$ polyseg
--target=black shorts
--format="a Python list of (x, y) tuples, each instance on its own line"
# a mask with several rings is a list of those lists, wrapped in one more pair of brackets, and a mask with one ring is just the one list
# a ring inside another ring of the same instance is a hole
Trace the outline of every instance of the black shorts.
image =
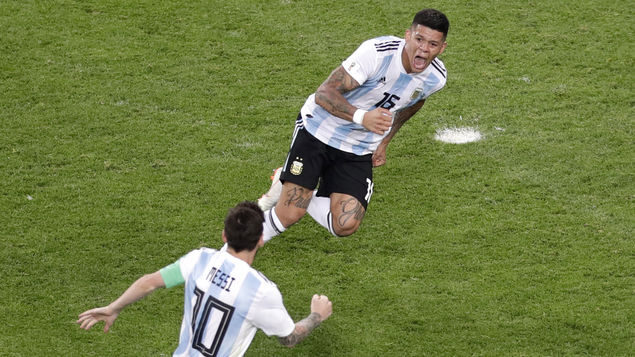
[(298, 118), (290, 149), (280, 177), (281, 182), (288, 181), (311, 190), (315, 189), (319, 185), (317, 196), (329, 197), (331, 193), (342, 193), (355, 197), (366, 209), (370, 200), (373, 191), (372, 172), (372, 154), (362, 155), (357, 155), (334, 148), (323, 143), (306, 131), (303, 126), (301, 118)]

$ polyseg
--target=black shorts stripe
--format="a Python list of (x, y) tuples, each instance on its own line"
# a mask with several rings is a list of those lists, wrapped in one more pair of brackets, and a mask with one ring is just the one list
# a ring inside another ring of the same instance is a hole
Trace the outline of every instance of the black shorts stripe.
[[(294, 131), (293, 133), (291, 142), (290, 147), (292, 147), (297, 137), (299, 131), (303, 129), (304, 128), (303, 121), (301, 114), (299, 114), (297, 119), (296, 120)], [(282, 170), (283, 172), (286, 170), (287, 164), (289, 160), (290, 155), (287, 155), (287, 159), (286, 157)]]

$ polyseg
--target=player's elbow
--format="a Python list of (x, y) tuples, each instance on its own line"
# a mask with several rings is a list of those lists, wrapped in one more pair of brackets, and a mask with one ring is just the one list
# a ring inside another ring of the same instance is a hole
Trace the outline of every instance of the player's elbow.
[(295, 329), (292, 333), (287, 336), (283, 337), (279, 337), (279, 342), (283, 345), (287, 347), (291, 348), (295, 346), (307, 336), (309, 332), (306, 328), (300, 325), (300, 323), (296, 323)]
[(315, 100), (316, 104), (324, 108), (327, 104), (326, 98), (328, 98), (328, 94), (327, 96), (328, 90), (323, 83), (315, 93)]
[(286, 347), (291, 348), (295, 347), (295, 346), (297, 343), (297, 341), (295, 341), (291, 338), (291, 335), (284, 337), (279, 337), (278, 339), (281, 344)]
[(159, 272), (157, 272), (150, 274), (146, 274), (137, 280), (138, 287), (146, 294), (148, 294), (159, 288), (165, 287), (165, 284)]
[(333, 83), (327, 80), (321, 84), (318, 88), (315, 93), (315, 103), (323, 107), (329, 107), (329, 103), (331, 103), (334, 98), (343, 94)]

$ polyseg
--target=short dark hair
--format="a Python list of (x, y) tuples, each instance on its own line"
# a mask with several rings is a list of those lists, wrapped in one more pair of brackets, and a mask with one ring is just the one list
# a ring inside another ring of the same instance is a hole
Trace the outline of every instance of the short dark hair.
[(445, 15), (441, 12), (437, 10), (433, 9), (424, 9), (415, 14), (411, 27), (412, 26), (413, 30), (417, 25), (421, 25), (443, 33), (443, 37), (446, 38), (450, 26), (449, 21)]
[(228, 246), (237, 252), (245, 250), (251, 251), (257, 246), (263, 231), (264, 213), (255, 202), (248, 201), (243, 201), (230, 209), (225, 219), (224, 224), (225, 235), (227, 239)]

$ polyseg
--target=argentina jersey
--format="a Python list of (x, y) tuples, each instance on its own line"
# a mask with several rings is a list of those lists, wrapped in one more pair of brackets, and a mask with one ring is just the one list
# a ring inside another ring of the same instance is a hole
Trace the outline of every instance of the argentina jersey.
[(177, 262), (185, 283), (185, 292), (184, 315), (180, 332), (179, 345), (173, 356), (242, 356), (249, 346), (258, 328), (262, 329), (266, 334), (284, 337), (292, 333), (295, 325), (284, 307), (281, 295), (275, 284), (269, 281), (266, 277), (243, 261), (227, 253), (205, 248), (189, 252)]
[[(361, 85), (343, 96), (350, 102), (349, 103), (358, 108), (369, 111), (378, 107), (387, 109), (394, 113), (427, 98), (434, 93), (442, 89), (446, 82), (447, 72), (441, 60), (437, 58), (423, 72), (408, 74), (404, 68), (401, 57), (406, 40), (393, 36), (383, 36), (363, 42), (352, 55), (342, 62), (342, 67)], [(373, 133), (359, 125), (331, 114), (315, 103), (315, 92), (306, 101), (301, 110), (304, 126), (308, 132), (324, 143), (340, 150), (360, 155), (371, 154), (390, 130), (386, 131), (383, 135)]]

